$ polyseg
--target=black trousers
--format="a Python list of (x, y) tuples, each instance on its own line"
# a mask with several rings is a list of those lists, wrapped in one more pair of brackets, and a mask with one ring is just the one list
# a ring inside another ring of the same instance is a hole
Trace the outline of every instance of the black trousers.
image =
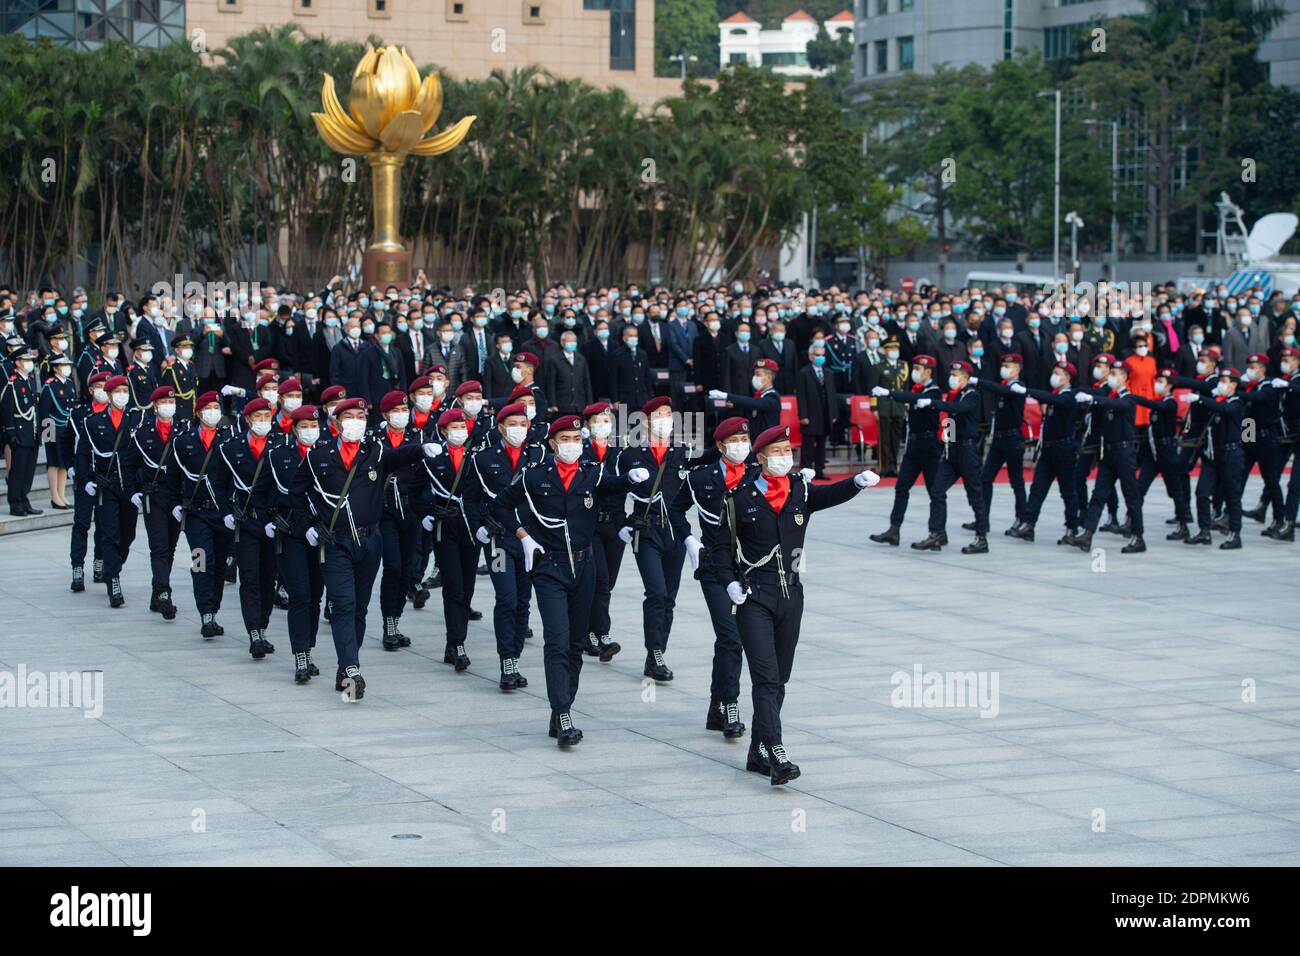
[(516, 547), (486, 545), (489, 572), (495, 595), (493, 615), (495, 638), (500, 659), (517, 658), (521, 656), (527, 632), (532, 593), (532, 580), (524, 568), (522, 548)]
[(800, 468), (812, 468), (817, 474), (821, 474), (825, 467), (827, 448), (827, 435), (812, 435), (805, 433), (801, 433)]
[(733, 611), (734, 605), (727, 594), (725, 586), (712, 579), (707, 572), (707, 559), (701, 554), (701, 570), (697, 573), (715, 635), (710, 693), (712, 699), (724, 702), (734, 702), (739, 698), (742, 660), (742, 648), (736, 615)]
[(422, 532), (419, 516), (409, 510), (403, 518), (385, 508), (381, 520), (379, 529), (382, 536), (382, 573), (380, 577), (380, 599), (381, 613), (385, 616), (400, 616), (405, 606), (407, 592), (414, 576), (418, 573), (416, 566), (416, 554), (419, 538)]
[(638, 538), (633, 538), (636, 545), (634, 555), (644, 586), (643, 615), (644, 645), (647, 651), (666, 651), (674, 616), (674, 611), (685, 555), (685, 542), (673, 539), (670, 528), (651, 526), (641, 530)]
[[(1081, 515), (1085, 515), (1091, 502), (1088, 486), (1088, 479), (1094, 467), (1098, 465), (1098, 450), (1094, 449), (1080, 451), (1077, 457), (1074, 480), (1076, 487), (1076, 494)], [(1101, 505), (1107, 509), (1112, 519), (1117, 521), (1118, 500), (1115, 495), (1111, 494), (1103, 497)], [(1096, 491), (1094, 486), (1094, 496)]]
[(193, 510), (185, 515), (184, 531), (191, 554), (191, 573), (196, 609), (201, 613), (215, 613), (220, 610), (225, 584), (224, 576), (227, 558), (233, 547), (233, 535), (225, 528), (218, 510)]
[(442, 520), (440, 540), (435, 540), (434, 546), (441, 575), (441, 589), (446, 627), (446, 644), (451, 645), (465, 644), (468, 632), (469, 612), (475, 587), (479, 550), (477, 542), (470, 538), (464, 522), (458, 518)]
[(1124, 500), (1133, 533), (1138, 536), (1143, 535), (1142, 497), (1139, 491), (1136, 469), (1136, 448), (1132, 445), (1105, 445), (1100, 455), (1092, 497), (1088, 506), (1085, 522), (1086, 530), (1096, 532), (1102, 512), (1113, 495), (1117, 484)]
[(1077, 446), (1073, 440), (1060, 440), (1057, 444), (1045, 445), (1041, 450), (1024, 510), (1024, 520), (1031, 525), (1036, 524), (1047, 495), (1053, 482), (1056, 482), (1064, 507), (1065, 527), (1072, 529), (1077, 528), (1081, 522), (1075, 477)]
[(1149, 443), (1145, 443), (1139, 448), (1138, 463), (1138, 493), (1143, 500), (1158, 473), (1162, 478), (1167, 492), (1174, 503), (1176, 519), (1188, 525), (1193, 521), (1190, 504), (1190, 482), (1177, 446), (1177, 439), (1170, 438), (1157, 440), (1155, 454), (1152, 453)]
[(276, 593), (275, 584), (277, 570), (274, 540), (265, 535), (263, 527), (251, 522), (242, 522), (238, 527), (235, 544), (236, 563), (238, 567), (238, 589), (242, 618), (246, 630), (261, 630), (268, 627)]
[(1200, 473), (1195, 490), (1198, 527), (1202, 530), (1210, 529), (1213, 519), (1212, 503), (1219, 494), (1224, 498), (1230, 531), (1239, 533), (1241, 529), (1241, 493), (1244, 462), (1241, 444), (1233, 444), (1215, 451), (1215, 458), (1202, 455)]
[(933, 485), (939, 461), (942, 454), (942, 448), (940, 442), (927, 439), (912, 438), (908, 443), (902, 458), (896, 483), (894, 501), (890, 518), (890, 525), (894, 527), (902, 525), (910, 497), (911, 489), (919, 477), (924, 477), (927, 489)]
[(6, 476), (7, 482), (7, 500), (11, 513), (31, 507), (29, 495), (33, 483), (39, 449), (35, 447), (29, 447), (11, 444), (11, 466)]
[(899, 415), (880, 415), (878, 419), (878, 464), (882, 473), (897, 473), (900, 465), (900, 451), (905, 432), (906, 417)]
[(1241, 481), (1242, 485), (1242, 496), (1253, 465), (1258, 464), (1264, 487), (1264, 500), (1267, 505), (1271, 506), (1274, 520), (1281, 520), (1285, 509), (1285, 501), (1281, 486), (1282, 455), (1276, 434), (1269, 432), (1261, 432), (1255, 436), (1254, 442), (1242, 442), (1243, 460)]
[(1007, 466), (1009, 482), (1014, 495), (1016, 520), (1022, 520), (1027, 501), (1023, 471), (1024, 465), (1024, 448), (1021, 434), (994, 434), (990, 440), (981, 475), (983, 500), (986, 508), (990, 508), (995, 479), (1003, 466)]
[(930, 506), (929, 531), (936, 534), (945, 532), (947, 519), (947, 493), (960, 477), (963, 482), (968, 502), (974, 514), (977, 534), (987, 534), (989, 528), (987, 507), (983, 498), (978, 445), (974, 441), (965, 443), (953, 442), (948, 444), (946, 457), (940, 458), (930, 490)]
[(359, 665), (359, 652), (364, 640), (367, 612), (384, 547), (378, 527), (358, 530), (358, 539), (353, 539), (346, 529), (338, 533), (335, 542), (325, 546), (322, 573), (327, 597), (331, 604), (330, 624), (337, 655), (339, 669)]
[(171, 510), (177, 502), (170, 501), (164, 494), (152, 494), (147, 500), (148, 508), (144, 513), (144, 522), (150, 553), (152, 587), (155, 592), (171, 591), (170, 577), (180, 533), (180, 523), (172, 517)]
[(1280, 465), (1284, 470), (1289, 460), (1291, 464), (1291, 471), (1288, 483), (1285, 501), (1285, 512), (1287, 520), (1295, 522), (1300, 511), (1300, 442), (1281, 444)]
[(309, 651), (316, 645), (324, 583), (318, 549), (310, 546), (303, 537), (280, 533), (279, 538), (281, 579), (289, 598), (287, 625), (292, 650), (296, 653)]
[[(74, 497), (73, 522), (70, 545), (70, 561), (72, 568), (84, 566), (88, 546), (89, 533), (93, 522), (95, 500), (84, 492), (84, 482), (79, 477), (72, 482)], [(101, 533), (99, 526), (95, 524), (94, 537), (94, 559), (98, 560), (102, 558)]]
[(737, 607), (737, 626), (751, 680), (753, 712), (753, 738), (769, 747), (782, 743), (781, 711), (798, 641), (804, 600), (801, 584), (797, 581), (788, 584), (784, 594), (774, 574), (757, 573), (749, 575), (750, 594), (745, 602)]
[(548, 700), (554, 714), (570, 711), (576, 698), (592, 598), (595, 586), (595, 562), (590, 548), (573, 554), (574, 566), (571, 570), (568, 552), (549, 552), (537, 556), (531, 576), (543, 625), (543, 658)]
[(103, 574), (105, 580), (119, 576), (137, 532), (138, 510), (124, 493), (110, 487), (100, 487), (95, 511), (95, 522), (102, 536)]
[(611, 628), (609, 609), (611, 594), (618, 577), (626, 545), (617, 535), (622, 522), (599, 522), (592, 542), (596, 566), (595, 590), (589, 624), (589, 632), (601, 637), (609, 635)]

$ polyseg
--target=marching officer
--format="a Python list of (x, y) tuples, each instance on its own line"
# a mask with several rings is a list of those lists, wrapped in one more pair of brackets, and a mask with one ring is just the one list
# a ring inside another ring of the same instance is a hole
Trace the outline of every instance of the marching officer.
[[(872, 541), (897, 547), (900, 542), (900, 532), (910, 497), (910, 491), (918, 477), (924, 477), (927, 488), (932, 488), (943, 452), (943, 443), (940, 438), (938, 410), (930, 407), (931, 402), (943, 395), (933, 377), (938, 362), (932, 355), (918, 354), (912, 358), (911, 385), (910, 392), (878, 385), (872, 388), (872, 395), (879, 399), (888, 399), (908, 408), (904, 450), (899, 466), (889, 527), (886, 531), (868, 536)], [(942, 534), (940, 544), (947, 544), (946, 534)], [(917, 404), (921, 399), (929, 399), (924, 406)]]
[(549, 733), (562, 748), (576, 745), (584, 735), (573, 725), (571, 710), (576, 697), (594, 587), (595, 569), (591, 546), (597, 520), (596, 499), (602, 494), (626, 492), (633, 483), (643, 483), (651, 478), (647, 469), (635, 465), (620, 475), (582, 464), (581, 419), (574, 414), (557, 417), (547, 430), (550, 455), (522, 470), (517, 478), (492, 501), (491, 510), (495, 522), (520, 540), (524, 567), (531, 577), (543, 621), (544, 663), (548, 699), (552, 710)]
[(274, 484), (271, 507), (281, 578), (288, 596), (287, 628), (294, 657), (294, 682), (302, 685), (320, 673), (311, 656), (316, 644), (324, 585), (318, 553), (306, 542), (306, 530), (318, 523), (310, 497), (298, 503), (292, 492), (299, 468), (320, 439), (321, 431), (315, 406), (302, 405), (291, 413), (294, 428), (292, 441), (270, 449), (269, 466)]
[(330, 623), (337, 656), (335, 689), (354, 701), (364, 698), (366, 683), (360, 672), (359, 652), (364, 640), (366, 616), (383, 549), (379, 527), (382, 517), (386, 482), (390, 474), (418, 461), (423, 457), (435, 457), (442, 452), (437, 443), (392, 445), (367, 434), (368, 403), (363, 398), (342, 399), (334, 408), (340, 434), (336, 441), (325, 441), (312, 448), (295, 476), (291, 491), (297, 507), (314, 512), (315, 522), (304, 532), (308, 544), (317, 549), (330, 607)]
[(130, 342), (132, 356), (131, 361), (125, 372), (130, 387), (131, 401), (129, 406), (134, 412), (152, 408), (150, 397), (158, 384), (156, 376), (151, 364), (153, 357), (153, 344), (150, 340), (138, 338)]
[[(585, 653), (607, 664), (621, 649), (621, 645), (611, 637), (612, 623), (609, 612), (610, 597), (617, 581), (626, 544), (618, 535), (625, 522), (625, 495), (607, 494), (597, 498), (597, 523), (593, 546), (595, 562), (595, 587)], [(616, 472), (620, 449), (610, 444), (614, 425), (612, 404), (601, 401), (587, 406), (583, 412), (587, 436), (582, 460), (584, 464), (611, 472)]]
[(1244, 457), (1241, 445), (1242, 425), (1246, 412), (1246, 404), (1237, 392), (1241, 376), (1236, 369), (1225, 367), (1217, 370), (1216, 383), (1201, 382), (1194, 386), (1190, 397), (1194, 404), (1204, 405), (1207, 425), (1200, 472), (1195, 490), (1198, 533), (1183, 542), (1190, 545), (1208, 545), (1212, 543), (1211, 529), (1213, 525), (1212, 503), (1217, 494), (1224, 498), (1229, 530), (1227, 539), (1220, 543), (1220, 550), (1241, 549), (1241, 493)]
[(982, 406), (977, 389), (969, 383), (973, 369), (967, 361), (959, 360), (950, 364), (947, 391), (942, 398), (921, 397), (915, 403), (922, 408), (932, 407), (940, 412), (939, 431), (943, 450), (930, 490), (929, 536), (912, 544), (913, 549), (939, 551), (946, 542), (947, 493), (960, 477), (963, 481), (968, 502), (974, 514), (975, 541), (961, 549), (963, 554), (987, 554), (988, 510), (982, 494), (979, 455), (979, 425)]
[[(108, 372), (101, 371), (92, 374), (86, 384), (88, 400), (74, 407), (68, 417), (74, 440), (73, 476), (74, 518), (70, 544), (70, 558), (72, 570), (71, 592), (84, 592), (84, 562), (89, 544), (89, 537), (94, 515), (94, 499), (85, 493), (84, 482), (78, 479), (74, 464), (86, 454), (85, 421), (91, 415), (102, 411), (108, 407), (108, 395), (103, 386), (111, 376)], [(102, 553), (100, 528), (95, 524), (93, 560), (93, 583), (102, 583)]]
[(40, 442), (40, 435), (37, 414), (41, 388), (36, 376), (36, 353), (28, 349), (24, 349), (14, 357), (13, 371), (0, 388), (0, 427), (3, 431), (6, 445), (11, 449), (10, 465), (7, 474), (7, 497), (11, 516), (39, 515), (42, 511), (33, 507), (28, 496), (33, 483)]
[(131, 433), (138, 424), (140, 415), (130, 409), (130, 386), (125, 375), (116, 375), (103, 383), (110, 399), (107, 409), (87, 417), (85, 424), (86, 441), (83, 453), (77, 464), (76, 473), (86, 492), (95, 502), (95, 521), (102, 533), (103, 559), (103, 575), (112, 608), (121, 608), (125, 603), (119, 577), (137, 530), (138, 512), (127, 491), (126, 467), (122, 454), (129, 445)]
[[(412, 379), (407, 389), (409, 402), (411, 406), (411, 428), (417, 432), (421, 443), (439, 440), (437, 420), (450, 404), (446, 397), (446, 371), (443, 365), (433, 365), (426, 373)], [(407, 597), (414, 609), (421, 610), (430, 596), (430, 587), (438, 582), (433, 579), (425, 581), (424, 574), (434, 549), (432, 533), (421, 530), (417, 540), (414, 564), (410, 570)], [(440, 378), (441, 389), (436, 396), (432, 375)]]
[(1138, 450), (1138, 495), (1143, 500), (1157, 474), (1161, 475), (1170, 498), (1174, 502), (1177, 527), (1166, 536), (1166, 540), (1186, 540), (1190, 535), (1189, 526), (1192, 521), (1190, 502), (1190, 481), (1183, 469), (1178, 447), (1178, 406), (1171, 384), (1177, 373), (1169, 367), (1158, 371), (1153, 383), (1155, 399), (1133, 394), (1134, 401), (1150, 411), (1146, 440)]
[(1262, 353), (1249, 355), (1238, 394), (1246, 406), (1246, 414), (1243, 424), (1243, 434), (1250, 434), (1253, 428), (1253, 440), (1243, 442), (1243, 491), (1253, 465), (1258, 464), (1264, 487), (1260, 505), (1252, 511), (1245, 511), (1242, 515), (1263, 522), (1271, 504), (1273, 511), (1273, 521), (1262, 533), (1271, 538), (1282, 526), (1285, 505), (1281, 484), (1281, 452), (1279, 442), (1283, 392), (1276, 389), (1268, 373), (1270, 357)]
[(1118, 484), (1129, 516), (1132, 537), (1121, 549), (1122, 554), (1141, 553), (1145, 551), (1142, 501), (1137, 482), (1136, 400), (1127, 387), (1128, 369), (1123, 363), (1116, 363), (1110, 369), (1104, 385), (1093, 390), (1076, 392), (1076, 401), (1095, 408), (1094, 414), (1100, 414), (1097, 476), (1085, 516), (1083, 531), (1076, 539), (1076, 546), (1083, 551), (1089, 551), (1103, 511)]
[[(742, 647), (731, 600), (708, 562), (719, 557), (714, 550), (723, 520), (723, 499), (727, 492), (737, 487), (746, 476), (750, 454), (750, 429), (745, 418), (733, 417), (721, 422), (714, 431), (714, 442), (721, 459), (714, 466), (695, 468), (689, 473), (669, 507), (675, 533), (684, 540), (695, 578), (699, 580), (715, 635), (710, 702), (705, 729), (721, 731), (726, 739), (740, 738), (746, 727), (740, 720), (738, 700), (740, 689)], [(693, 506), (699, 519), (700, 537), (693, 536), (686, 516)]]
[(171, 595), (170, 577), (180, 532), (180, 524), (172, 514), (175, 504), (175, 471), (173, 434), (177, 429), (175, 418), (178, 404), (173, 386), (160, 386), (150, 394), (150, 409), (144, 413), (127, 447), (123, 452), (128, 494), (133, 506), (142, 512), (150, 552), (151, 590), (150, 611), (160, 613), (164, 620), (174, 620), (177, 611)]
[(1011, 537), (1033, 542), (1034, 529), (1053, 481), (1057, 484), (1064, 508), (1065, 534), (1056, 544), (1072, 545), (1081, 523), (1075, 478), (1078, 451), (1076, 423), (1079, 406), (1071, 383), (1077, 372), (1076, 367), (1067, 360), (1057, 363), (1050, 376), (1051, 391), (1028, 388), (1022, 385), (1012, 388), (1036, 399), (1042, 407), (1043, 415), (1039, 439), (1039, 455), (1021, 521), (1006, 532)]
[(468, 380), (461, 383), (455, 390), (453, 406), (462, 408), (470, 415), (472, 422), (470, 437), (468, 443), (471, 451), (477, 451), (486, 446), (490, 438), (499, 438), (497, 423), (499, 415), (493, 405), (485, 400), (482, 386), (478, 380)]
[(227, 559), (233, 549), (233, 536), (224, 522), (230, 499), (230, 471), (221, 463), (218, 448), (234, 434), (230, 427), (222, 425), (223, 414), (218, 392), (208, 390), (195, 398), (196, 426), (173, 438), (175, 445), (174, 457), (177, 467), (173, 482), (174, 505), (171, 513), (184, 531), (191, 554), (191, 576), (196, 608), (201, 616), (201, 635), (206, 641), (225, 633), (216, 619), (222, 603)]
[(749, 431), (755, 435), (779, 424), (781, 413), (780, 395), (773, 386), (779, 367), (773, 359), (758, 359), (754, 365), (751, 383), (753, 390), (753, 396), (713, 389), (708, 392), (708, 398), (716, 400), (726, 400), (728, 408), (737, 408), (747, 417)]
[(1281, 350), (1279, 357), (1280, 376), (1275, 380), (1275, 387), (1284, 390), (1282, 409), (1280, 447), (1280, 463), (1283, 470), (1290, 461), (1291, 469), (1285, 501), (1285, 520), (1283, 526), (1271, 536), (1276, 540), (1291, 542), (1295, 541), (1295, 526), (1300, 506), (1300, 456), (1296, 455), (1300, 447), (1300, 349), (1289, 347)]
[[(383, 619), (383, 650), (394, 651), (411, 645), (410, 639), (400, 632), (400, 619), (405, 607), (408, 591), (417, 571), (415, 563), (420, 533), (421, 503), (427, 480), (418, 458), (410, 465), (389, 471), (384, 482), (383, 510), (380, 526), (382, 542), (382, 570), (380, 576), (380, 602)], [(410, 409), (404, 391), (391, 390), (381, 398), (380, 409), (381, 420), (373, 432), (373, 438), (394, 451), (409, 445), (421, 446), (425, 443), (420, 431), (410, 427)]]
[[(979, 378), (977, 384), (980, 389), (993, 393), (993, 418), (990, 438), (981, 473), (982, 492), (985, 509), (990, 509), (995, 479), (1005, 464), (1015, 503), (1015, 517), (1012, 528), (1022, 521), (1026, 505), (1026, 493), (1024, 481), (1024, 392), (1015, 388), (1022, 383), (1020, 378), (1024, 363), (1021, 354), (1009, 352), (1002, 355), (999, 372), (1000, 382)], [(970, 531), (974, 526), (964, 526)]]
[(198, 377), (192, 362), (194, 353), (194, 343), (188, 335), (181, 335), (173, 341), (174, 357), (168, 358), (162, 368), (159, 376), (162, 384), (170, 385), (174, 392), (177, 406), (176, 419), (179, 423), (187, 424), (193, 420), (195, 415), (195, 401), (198, 385)]
[(799, 767), (790, 761), (783, 746), (780, 714), (798, 640), (804, 601), (801, 574), (804, 567), (804, 544), (810, 514), (851, 500), (860, 489), (879, 483), (879, 477), (870, 471), (824, 486), (814, 486), (802, 475), (790, 478), (794, 460), (787, 427), (779, 426), (759, 435), (752, 445), (759, 466), (726, 492), (717, 535), (706, 566), (736, 606), (736, 623), (751, 677), (753, 704), (753, 729), (746, 770), (769, 775), (771, 785), (786, 784), (800, 775)]

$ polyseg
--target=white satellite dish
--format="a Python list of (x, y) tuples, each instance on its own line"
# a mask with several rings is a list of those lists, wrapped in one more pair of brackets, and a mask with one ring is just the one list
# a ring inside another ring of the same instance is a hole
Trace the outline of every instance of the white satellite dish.
[(1300, 222), (1296, 215), (1289, 213), (1271, 213), (1258, 220), (1253, 226), (1247, 239), (1247, 252), (1251, 261), (1258, 261), (1270, 258), (1276, 255), (1290, 238), (1294, 235)]

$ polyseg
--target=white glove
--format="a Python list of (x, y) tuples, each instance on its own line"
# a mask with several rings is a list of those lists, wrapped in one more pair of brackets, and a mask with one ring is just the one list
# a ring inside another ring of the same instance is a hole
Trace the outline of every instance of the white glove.
[(421, 525), (424, 530), (429, 532), (433, 531), (435, 522), (434, 518), (430, 514), (421, 520)]
[(702, 549), (702, 543), (692, 535), (688, 535), (685, 540), (685, 544), (693, 571), (698, 570), (699, 564), (699, 556)]
[(180, 522), (182, 518), (182, 508), (179, 504), (173, 507), (171, 514), (174, 520)]
[(707, 394), (709, 399), (726, 399), (728, 393), (719, 389), (710, 389)]
[(876, 386), (871, 389), (871, 395), (878, 398), (881, 397), (886, 397), (890, 395), (890, 390), (881, 386)]
[(239, 395), (241, 396), (245, 394), (244, 389), (231, 385), (222, 386), (221, 393), (223, 395), (230, 396)]
[(741, 583), (737, 581), (733, 581), (727, 585), (726, 590), (728, 596), (734, 604), (739, 605), (744, 603), (748, 595)]
[(76, 471), (75, 467), (69, 467), (67, 470), (67, 476), (70, 478), (76, 478)]
[(642, 483), (650, 479), (650, 473), (648, 469), (639, 467), (635, 467), (629, 470), (628, 475), (629, 479), (634, 483)]
[(1023, 395), (1027, 393), (1027, 388), (1023, 385), (1019, 383), (1012, 383), (1009, 387), (1012, 392), (1019, 395)]
[(435, 458), (442, 454), (442, 446), (437, 443), (430, 442), (422, 445), (424, 454), (428, 458)]
[(588, 428), (584, 426), (580, 430), (581, 437), (585, 440), (590, 439), (590, 432)]
[(93, 481), (88, 481), (85, 485), (83, 489), (87, 495), (92, 497), (97, 494), (97, 483)]
[(859, 489), (873, 487), (881, 481), (880, 476), (876, 473), (870, 470), (866, 470), (854, 476), (854, 482)]
[(138, 492), (132, 495), (130, 500), (134, 507), (140, 510), (143, 506), (143, 498), (142, 493)]
[(533, 567), (535, 555), (545, 553), (544, 549), (530, 536), (526, 535), (521, 541), (524, 553), (524, 563), (526, 572), (530, 572)]
[(928, 407), (931, 403), (931, 399), (927, 398), (919, 398), (915, 403), (916, 408), (921, 409)]
[(1190, 404), (1191, 403), (1199, 402), (1202, 397), (1198, 392), (1193, 391), (1189, 393), (1186, 397), (1186, 401)]
[(626, 544), (631, 544), (633, 537), (633, 529), (629, 526), (623, 526), (618, 533), (618, 537)]
[(807, 482), (813, 481), (816, 475), (815, 470), (810, 468), (802, 468), (799, 473)]
[(223, 523), (228, 530), (234, 530), (236, 526), (235, 518), (231, 515), (226, 515), (223, 519)]
[(967, 381), (971, 385), (978, 385), (979, 381), (978, 377), (973, 376)]
[(485, 527), (480, 527), (476, 530), (475, 537), (479, 542), (486, 545), (490, 542), (490, 535)]
[(308, 528), (305, 533), (305, 537), (309, 545), (315, 547), (319, 542), (319, 538), (315, 528)]
[(276, 535), (276, 527), (274, 523), (267, 523), (264, 527), (264, 533), (268, 539), (274, 539)]
[(1093, 397), (1090, 392), (1080, 391), (1075, 393), (1075, 399), (1078, 404), (1088, 404), (1093, 401)]
[(1290, 381), (1285, 378), (1278, 377), (1271, 380), (1271, 384), (1274, 388), (1285, 389), (1290, 389)]

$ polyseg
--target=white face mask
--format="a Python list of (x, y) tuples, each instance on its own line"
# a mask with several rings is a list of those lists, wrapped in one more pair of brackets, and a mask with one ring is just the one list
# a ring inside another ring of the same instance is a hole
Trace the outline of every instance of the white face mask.
[(57, 376), (61, 379), (66, 379), (71, 375), (71, 370), (70, 366), (64, 365), (55, 366)]
[(517, 447), (521, 445), (526, 438), (528, 433), (528, 428), (525, 426), (508, 426), (505, 430), (505, 440), (513, 447)]
[(672, 434), (673, 428), (673, 423), (671, 415), (667, 415), (652, 419), (650, 423), (651, 431), (652, 435), (659, 438), (665, 438)]
[(200, 420), (206, 427), (215, 428), (220, 422), (222, 418), (222, 411), (218, 408), (205, 408), (200, 413)]
[(885, 352), (887, 360), (891, 362), (896, 362), (899, 357), (899, 352), (895, 350), (889, 350)]
[(1118, 376), (1112, 374), (1107, 377), (1107, 385), (1113, 390), (1118, 390), (1120, 386), (1120, 380)]
[(431, 382), (431, 387), (435, 397), (441, 397), (445, 394), (446, 388), (446, 383), (436, 379)]
[(773, 456), (766, 459), (765, 471), (769, 474), (776, 477), (786, 476), (793, 466), (793, 455), (784, 455), (782, 456)]
[(592, 437), (602, 441), (606, 440), (612, 432), (612, 423), (608, 421), (598, 420), (592, 422), (589, 429)]
[(287, 412), (292, 412), (302, 406), (302, 399), (299, 397), (287, 397), (282, 401), (283, 409)]
[(135, 354), (135, 360), (142, 365), (148, 365), (152, 360), (153, 356), (152, 352), (143, 350), (138, 350)]
[(1050, 379), (1051, 386), (1058, 389), (1063, 387), (1064, 381), (1060, 375), (1053, 374)]
[(1157, 395), (1164, 395), (1168, 393), (1168, 386), (1164, 383), (1158, 381), (1154, 383), (1154, 390)]
[(414, 403), (417, 410), (422, 413), (427, 413), (432, 406), (433, 402), (433, 396), (425, 394), (416, 394), (414, 397)]
[(459, 447), (464, 445), (468, 438), (468, 430), (461, 428), (447, 431), (447, 442), (453, 446)]
[(1140, 357), (1145, 357), (1148, 353), (1150, 349), (1146, 346), (1139, 346), (1135, 348), (1136, 354)]
[(178, 351), (179, 358), (184, 361), (189, 361), (193, 355), (193, 350), (190, 348), (183, 348)]
[(270, 432), (272, 423), (269, 421), (253, 421), (249, 423), (249, 429), (252, 434), (257, 437), (264, 437)]
[(158, 404), (155, 408), (157, 417), (165, 421), (171, 420), (175, 414), (176, 408), (175, 404), (170, 403)]
[(355, 340), (359, 339), (361, 335), (361, 331), (360, 327), (352, 327), (347, 330), (347, 334), (349, 338)]
[(914, 369), (911, 374), (912, 383), (921, 384), (923, 377), (923, 372), (919, 369)]
[(112, 361), (116, 361), (121, 350), (117, 347), (111, 347), (105, 353), (108, 360)]
[(115, 391), (110, 397), (111, 404), (118, 409), (124, 409), (130, 400), (130, 392)]
[(481, 411), (484, 404), (482, 400), (469, 400), (462, 403), (464, 410), (472, 417), (477, 417)]
[(1105, 368), (1100, 366), (1093, 369), (1093, 379), (1096, 381), (1100, 381), (1107, 376)]
[(16, 370), (21, 377), (25, 377), (30, 376), (34, 367), (33, 363), (24, 361), (16, 364)]
[(536, 408), (535, 404), (529, 403), (525, 403), (524, 406), (526, 415), (530, 422), (536, 418)]
[(1204, 375), (1208, 374), (1212, 367), (1207, 363), (1201, 362), (1197, 364), (1197, 370), (1199, 374)]
[(268, 389), (259, 393), (261, 398), (265, 400), (270, 404), (272, 408), (276, 407), (279, 398), (278, 391)]
[(950, 390), (957, 390), (961, 388), (962, 384), (960, 378), (956, 375), (950, 375), (948, 379), (948, 383)]
[(523, 381), (523, 374), (522, 370), (519, 366), (515, 366), (511, 371), (511, 379), (517, 384)]
[(1004, 380), (1010, 380), (1014, 378), (1014, 372), (1012, 367), (1000, 367), (1000, 377)]
[(319, 428), (302, 428), (297, 433), (297, 440), (300, 445), (309, 447), (313, 445), (318, 441), (320, 434)]
[(743, 462), (748, 458), (751, 446), (748, 441), (728, 443), (723, 445), (723, 452), (726, 458), (735, 463), (739, 463)]
[(352, 442), (359, 442), (364, 435), (366, 430), (366, 423), (364, 419), (353, 418), (340, 422), (339, 426), (342, 437), (345, 441)]
[(557, 444), (556, 450), (556, 454), (560, 461), (567, 464), (570, 464), (577, 461), (581, 455), (583, 445), (579, 442), (564, 442)]
[(387, 422), (391, 430), (401, 431), (405, 429), (409, 423), (410, 415), (409, 411), (391, 412), (387, 417)]

